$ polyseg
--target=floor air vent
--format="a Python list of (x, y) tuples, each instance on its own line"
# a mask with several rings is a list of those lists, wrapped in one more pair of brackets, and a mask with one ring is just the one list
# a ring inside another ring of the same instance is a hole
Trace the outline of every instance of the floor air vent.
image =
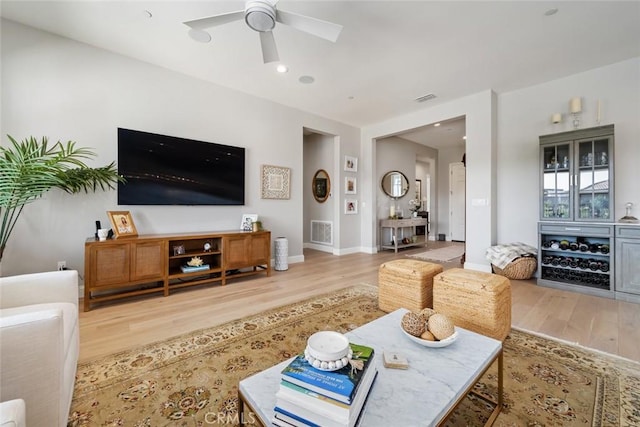
[(333, 223), (330, 221), (323, 221), (311, 220), (311, 242), (326, 245), (333, 245)]

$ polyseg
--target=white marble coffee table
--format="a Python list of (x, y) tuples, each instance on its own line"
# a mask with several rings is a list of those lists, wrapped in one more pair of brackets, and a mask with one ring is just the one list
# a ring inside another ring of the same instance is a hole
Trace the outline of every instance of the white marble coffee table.
[[(446, 348), (427, 348), (409, 340), (400, 329), (401, 318), (407, 310), (399, 309), (346, 334), (352, 342), (372, 346), (381, 357), (384, 350), (402, 353), (409, 360), (409, 370), (386, 369), (380, 361), (379, 372), (361, 416), (360, 426), (435, 426), (443, 422), (495, 360), (498, 360), (498, 401), (486, 425), (492, 425), (502, 406), (503, 382), (502, 342), (458, 327), (458, 339)], [(239, 382), (239, 412), (248, 421), (248, 414), (243, 414), (245, 405), (252, 411), (263, 425), (271, 425), (282, 369), (288, 364), (288, 360)]]

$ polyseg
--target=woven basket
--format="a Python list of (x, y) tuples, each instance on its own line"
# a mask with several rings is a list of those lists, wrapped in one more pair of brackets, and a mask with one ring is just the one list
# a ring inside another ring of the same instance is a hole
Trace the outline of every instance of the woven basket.
[(456, 326), (476, 332), (503, 341), (511, 329), (511, 283), (509, 279), (503, 276), (468, 269), (451, 268), (435, 276), (433, 280), (433, 309), (447, 316)]
[(523, 280), (530, 279), (537, 268), (537, 260), (533, 257), (519, 257), (514, 260), (503, 269), (502, 269), (492, 264), (494, 273), (515, 280)]
[(402, 307), (412, 311), (419, 311), (424, 308), (432, 307), (433, 301), (432, 291), (433, 277), (443, 271), (442, 265), (423, 261), (407, 259), (398, 259), (387, 262), (379, 266), (378, 275), (378, 296), (379, 308), (384, 311), (390, 312)]

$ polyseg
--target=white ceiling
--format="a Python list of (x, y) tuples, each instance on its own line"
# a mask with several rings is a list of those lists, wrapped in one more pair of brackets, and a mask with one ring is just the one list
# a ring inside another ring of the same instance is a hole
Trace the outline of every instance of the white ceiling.
[[(281, 9), (341, 24), (344, 28), (335, 44), (279, 24), (273, 29), (281, 60), (291, 70), (285, 74), (275, 73), (275, 63), (263, 65), (258, 34), (239, 21), (211, 29), (212, 43), (204, 44), (191, 40), (183, 21), (243, 9), (243, 1), (19, 1), (1, 0), (0, 14), (5, 18), (296, 108), (355, 126), (367, 125), (488, 89), (501, 93), (559, 78), (640, 55), (640, 1), (495, 1), (301, 1), (283, 0), (277, 5)], [(418, 104), (413, 99), (432, 92), (438, 98)], [(315, 84), (302, 84), (297, 80), (304, 75), (314, 76)], [(545, 16), (550, 8), (559, 8), (555, 15)]]

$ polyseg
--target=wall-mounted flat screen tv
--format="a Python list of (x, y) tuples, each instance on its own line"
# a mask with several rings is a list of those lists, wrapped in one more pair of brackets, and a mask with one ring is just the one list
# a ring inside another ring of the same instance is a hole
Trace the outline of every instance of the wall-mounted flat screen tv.
[(118, 184), (118, 205), (244, 205), (245, 163), (245, 149), (243, 148), (127, 129), (118, 128), (118, 172), (127, 182)]

